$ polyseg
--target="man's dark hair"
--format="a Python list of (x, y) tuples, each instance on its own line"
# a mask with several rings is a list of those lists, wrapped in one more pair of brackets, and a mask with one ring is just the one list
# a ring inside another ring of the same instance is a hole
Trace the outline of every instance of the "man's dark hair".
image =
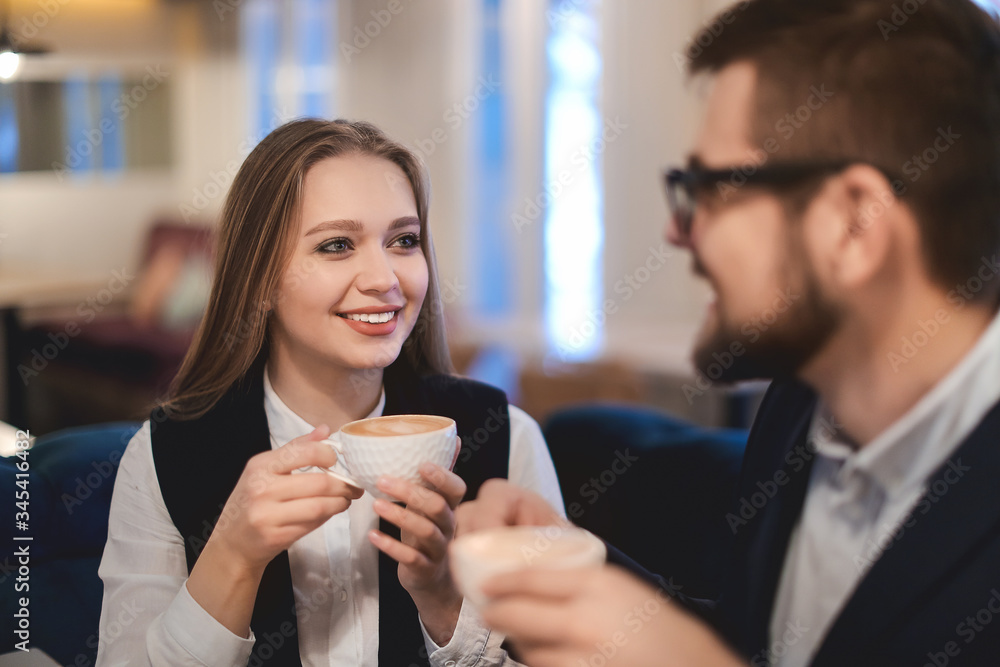
[[(968, 283), (1000, 248), (1000, 30), (993, 18), (969, 0), (751, 0), (723, 13), (692, 40), (688, 53), (690, 74), (714, 73), (728, 65), (745, 60), (757, 66), (758, 79), (751, 140), (761, 147), (770, 139), (772, 162), (855, 159), (893, 173), (906, 190), (900, 201), (908, 205), (920, 224), (924, 258), (932, 279), (948, 290)], [(1000, 276), (983, 282), (976, 300), (994, 299), (1000, 289)]]

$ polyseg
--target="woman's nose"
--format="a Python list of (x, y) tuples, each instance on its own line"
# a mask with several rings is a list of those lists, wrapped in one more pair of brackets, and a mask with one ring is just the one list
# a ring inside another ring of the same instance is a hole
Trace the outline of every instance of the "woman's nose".
[(383, 249), (377, 249), (365, 254), (363, 263), (357, 279), (358, 288), (364, 292), (384, 293), (390, 291), (399, 284), (391, 259)]

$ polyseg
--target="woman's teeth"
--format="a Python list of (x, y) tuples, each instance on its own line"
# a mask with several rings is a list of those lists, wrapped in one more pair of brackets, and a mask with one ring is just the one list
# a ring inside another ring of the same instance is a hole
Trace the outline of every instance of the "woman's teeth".
[(395, 316), (396, 311), (391, 312), (377, 313), (366, 314), (368, 313), (356, 314), (341, 314), (340, 316), (351, 320), (370, 323), (383, 323), (387, 322)]

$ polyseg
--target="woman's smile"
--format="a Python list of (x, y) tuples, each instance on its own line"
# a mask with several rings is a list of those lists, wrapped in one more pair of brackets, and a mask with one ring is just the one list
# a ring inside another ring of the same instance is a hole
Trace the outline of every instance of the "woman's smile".
[(346, 324), (359, 333), (371, 336), (381, 336), (390, 334), (394, 332), (398, 323), (398, 314), (403, 306), (399, 306), (388, 310), (381, 308), (371, 308), (337, 313), (337, 316), (345, 320)]

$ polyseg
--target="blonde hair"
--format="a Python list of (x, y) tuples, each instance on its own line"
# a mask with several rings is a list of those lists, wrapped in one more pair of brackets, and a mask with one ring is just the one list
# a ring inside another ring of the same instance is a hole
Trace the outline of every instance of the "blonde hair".
[(419, 375), (452, 372), (443, 322), (435, 256), (428, 226), (429, 186), (424, 167), (416, 155), (369, 123), (307, 119), (290, 122), (274, 130), (252, 150), (236, 175), (225, 204), (219, 230), (213, 286), (205, 314), (165, 400), (160, 405), (170, 417), (181, 420), (198, 418), (212, 408), (255, 364), (267, 358), (269, 326), (268, 304), (279, 292), (278, 288), (291, 256), (294, 242), (291, 228), (297, 219), (305, 173), (321, 159), (351, 154), (368, 155), (388, 160), (400, 167), (412, 187), (420, 224), (421, 248), (427, 262), (429, 278), (427, 293), (416, 323), (395, 364), (405, 363)]

